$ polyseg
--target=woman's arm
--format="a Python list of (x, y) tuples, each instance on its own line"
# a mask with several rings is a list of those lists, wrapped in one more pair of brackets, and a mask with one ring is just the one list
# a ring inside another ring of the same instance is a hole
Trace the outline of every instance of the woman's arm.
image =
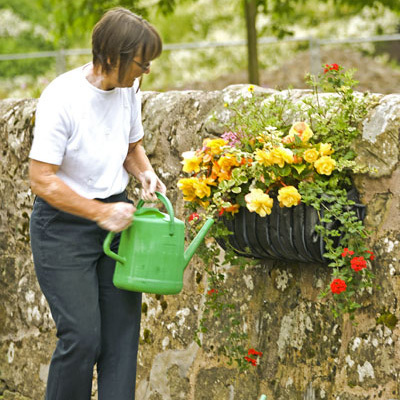
[(61, 210), (75, 215), (95, 221), (98, 225), (104, 229), (116, 232), (122, 231), (130, 225), (132, 221), (132, 215), (135, 209), (131, 204), (122, 202), (114, 203), (104, 203), (100, 201), (85, 198), (81, 196), (73, 190), (56, 175), (59, 166), (30, 159), (29, 174), (33, 193), (37, 195), (54, 207)]
[(157, 200), (155, 193), (155, 191), (161, 192), (162, 194), (166, 194), (166, 188), (162, 181), (158, 178), (153, 169), (142, 145), (142, 140), (130, 144), (127, 156), (124, 163), (124, 166), (126, 170), (142, 183), (142, 198), (145, 200)]

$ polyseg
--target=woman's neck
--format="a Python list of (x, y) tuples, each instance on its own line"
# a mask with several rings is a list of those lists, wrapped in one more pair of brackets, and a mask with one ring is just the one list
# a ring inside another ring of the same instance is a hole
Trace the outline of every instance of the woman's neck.
[(97, 88), (105, 91), (114, 89), (116, 87), (113, 83), (113, 78), (112, 74), (108, 75), (101, 72), (101, 67), (94, 67), (92, 62), (85, 67), (85, 77), (88, 81), (91, 84)]

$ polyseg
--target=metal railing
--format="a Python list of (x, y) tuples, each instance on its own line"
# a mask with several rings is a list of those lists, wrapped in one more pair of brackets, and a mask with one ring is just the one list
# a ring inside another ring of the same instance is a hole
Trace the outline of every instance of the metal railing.
[[(395, 41), (400, 41), (400, 34), (394, 34), (392, 35), (384, 35), (361, 38), (351, 37), (343, 39), (321, 39), (310, 37), (297, 37), (282, 39), (278, 39), (274, 37), (264, 37), (258, 38), (258, 46), (263, 45), (283, 43), (308, 42), (308, 46), (310, 50), (310, 72), (316, 75), (320, 68), (321, 62), (320, 50), (322, 46), (332, 44), (350, 44)], [(26, 53), (0, 54), (0, 61), (40, 58), (47, 58), (52, 57), (56, 59), (56, 69), (57, 75), (66, 71), (66, 56), (91, 55), (91, 49), (62, 49), (54, 51), (49, 51)], [(234, 41), (214, 42), (198, 42), (186, 43), (166, 44), (162, 47), (164, 51), (195, 50), (210, 48), (246, 46), (247, 42), (244, 40), (238, 40)]]

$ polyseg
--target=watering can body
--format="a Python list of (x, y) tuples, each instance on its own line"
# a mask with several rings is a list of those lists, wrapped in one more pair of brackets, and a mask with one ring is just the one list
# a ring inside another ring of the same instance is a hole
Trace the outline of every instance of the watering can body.
[(185, 252), (184, 246), (185, 238), (185, 229), (184, 222), (174, 217), (172, 206), (168, 199), (158, 192), (157, 197), (166, 205), (168, 215), (155, 208), (140, 207), (144, 204), (140, 201), (134, 214), (132, 225), (122, 232), (119, 246), (118, 255), (110, 250), (110, 245), (115, 234), (110, 231), (103, 245), (104, 250), (107, 255), (116, 260), (116, 265), (113, 280), (114, 285), (118, 288), (131, 291), (159, 294), (177, 294), (182, 290), (184, 270), (201, 241), (214, 221), (209, 219)]

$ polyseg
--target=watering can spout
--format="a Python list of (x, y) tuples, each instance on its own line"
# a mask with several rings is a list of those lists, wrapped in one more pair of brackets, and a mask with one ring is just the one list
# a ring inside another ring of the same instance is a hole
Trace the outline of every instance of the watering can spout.
[(209, 218), (205, 223), (198, 233), (192, 241), (186, 250), (184, 254), (184, 270), (188, 264), (193, 256), (198, 247), (201, 243), (209, 229), (210, 229), (214, 222), (213, 218)]

